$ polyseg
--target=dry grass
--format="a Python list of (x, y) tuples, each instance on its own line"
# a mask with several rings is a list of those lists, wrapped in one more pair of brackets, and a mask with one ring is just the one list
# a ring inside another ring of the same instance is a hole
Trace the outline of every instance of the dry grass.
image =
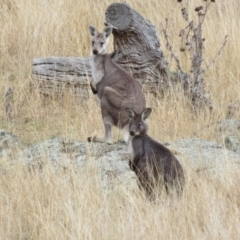
[[(122, 190), (107, 198), (94, 177), (94, 173), (87, 172), (80, 177), (70, 172), (65, 176), (54, 174), (48, 171), (43, 175), (25, 173), (21, 166), (9, 167), (7, 162), (0, 162), (7, 170), (0, 178), (0, 239), (150, 239), (239, 239), (240, 234), (239, 225), (240, 215), (239, 206), (239, 175), (229, 175), (228, 180), (223, 182), (209, 180), (206, 176), (197, 175), (187, 168), (188, 180), (183, 198), (175, 203), (164, 197), (158, 205), (152, 205), (139, 196)], [(0, 1), (0, 79), (1, 89), (0, 116), (1, 120), (0, 127), (17, 134), (24, 144), (31, 144), (56, 135), (83, 141), (92, 131), (103, 132), (99, 109), (96, 105), (94, 98), (90, 99), (84, 107), (76, 103), (75, 99), (68, 95), (61, 99), (49, 100), (44, 105), (37, 91), (29, 92), (29, 86), (31, 71), (31, 62), (34, 57), (55, 56), (89, 56), (90, 47), (87, 26), (92, 24), (99, 28), (103, 27), (105, 9), (113, 1), (41, 0), (29, 1), (4, 0)], [(240, 101), (240, 75), (238, 63), (240, 62), (240, 31), (238, 25), (238, 14), (240, 10), (240, 2), (233, 0), (215, 2), (210, 9), (204, 30), (206, 39), (204, 65), (212, 58), (220, 47), (225, 35), (229, 34), (229, 42), (214, 65), (205, 76), (205, 81), (211, 93), (215, 108), (212, 114), (206, 112), (196, 116), (191, 112), (185, 99), (181, 96), (169, 96), (158, 102), (148, 97), (148, 105), (154, 108), (150, 121), (150, 134), (162, 141), (171, 141), (183, 138), (194, 137), (216, 140), (215, 125), (217, 120), (225, 118), (226, 108), (232, 101)], [(170, 28), (170, 39), (181, 58), (185, 69), (189, 68), (186, 53), (180, 54), (178, 34), (182, 23), (179, 4), (175, 1), (140, 1), (132, 0), (127, 2), (149, 20), (157, 27), (163, 50), (173, 67), (169, 54), (165, 49), (164, 42), (160, 32), (165, 18), (169, 18)], [(14, 88), (14, 102), (13, 121), (6, 121), (4, 95), (10, 85)], [(191, 0), (189, 4), (191, 7), (202, 4), (201, 0)]]
[(229, 176), (228, 183), (209, 179), (204, 175), (197, 175), (189, 169), (185, 170), (189, 178), (182, 198), (177, 200), (170, 200), (163, 196), (157, 204), (150, 203), (137, 193), (128, 192), (122, 188), (108, 196), (102, 190), (93, 168), (80, 177), (71, 171), (64, 174), (53, 174), (47, 170), (42, 174), (38, 173), (32, 174), (26, 173), (21, 166), (15, 166), (6, 171), (0, 178), (1, 193), (0, 200), (0, 239), (147, 239), (239, 239), (240, 232), (239, 227), (239, 217), (240, 197), (238, 189), (240, 181), (239, 174)]

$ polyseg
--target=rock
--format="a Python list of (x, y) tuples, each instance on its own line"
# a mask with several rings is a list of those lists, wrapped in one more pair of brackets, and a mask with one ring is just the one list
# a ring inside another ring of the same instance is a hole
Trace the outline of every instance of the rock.
[[(53, 172), (64, 171), (71, 167), (76, 172), (86, 171), (86, 168), (94, 168), (101, 181), (102, 186), (106, 189), (111, 189), (115, 186), (124, 185), (132, 188), (136, 188), (136, 175), (129, 169), (128, 162), (130, 157), (128, 153), (126, 144), (118, 143), (111, 145), (103, 143), (94, 143), (80, 142), (59, 138), (53, 138), (41, 143), (35, 144), (25, 149), (21, 152), (23, 161), (31, 170), (42, 169), (47, 165), (51, 168)], [(220, 173), (222, 176), (226, 169), (232, 166), (235, 168), (240, 162), (240, 154), (231, 151), (214, 142), (198, 139), (184, 139), (170, 144), (170, 148), (174, 150), (174, 152), (181, 162), (188, 165), (191, 165), (195, 171), (199, 172), (200, 171)]]
[(129, 155), (127, 152), (126, 144), (120, 143), (110, 145), (103, 143), (98, 143), (78, 142), (57, 137), (57, 138), (50, 139), (44, 142), (35, 144), (23, 150), (20, 154), (24, 164), (32, 171), (41, 170), (48, 165), (53, 172), (65, 171), (70, 168), (77, 172), (85, 171), (86, 169), (90, 167), (94, 168), (96, 173), (99, 174), (99, 179), (102, 179), (101, 185), (106, 189), (111, 189), (116, 186), (123, 185), (127, 186), (130, 188), (136, 188), (137, 184), (135, 174), (130, 170), (128, 165)]
[(170, 148), (174, 150), (175, 154), (179, 159), (180, 161), (190, 165), (197, 171), (205, 171), (211, 173), (217, 173), (222, 175), (226, 174), (228, 169), (232, 168), (235, 169), (239, 167), (240, 161), (240, 154), (231, 151), (214, 142), (198, 139), (183, 139), (170, 144)]
[(228, 105), (227, 110), (227, 118), (231, 118), (235, 117), (240, 118), (240, 102), (238, 101), (233, 103), (232, 103)]
[(232, 151), (236, 152), (240, 154), (240, 134), (236, 135), (232, 135), (225, 137), (225, 144), (226, 148)]
[(225, 119), (227, 120), (222, 120), (218, 122), (217, 128), (218, 132), (218, 138), (224, 140), (224, 144), (226, 148), (232, 151), (240, 153), (240, 122), (236, 120), (232, 119)]
[[(92, 171), (95, 177), (100, 180), (99, 183), (105, 190), (117, 190), (121, 188), (137, 189), (137, 179), (133, 171), (130, 170), (128, 163), (130, 156), (127, 150), (126, 144), (122, 143), (117, 143), (110, 145), (103, 143), (98, 143), (78, 142), (73, 140), (65, 139), (58, 137), (34, 144), (31, 146), (24, 148), (18, 139), (10, 133), (0, 129), (0, 154), (1, 160), (6, 159), (10, 159), (11, 163), (18, 162), (22, 162), (31, 172), (38, 171), (44, 172), (46, 168), (55, 173), (61, 173), (65, 175), (73, 171), (81, 177), (83, 172), (88, 171)], [(198, 139), (184, 139), (168, 144), (168, 146), (174, 153), (183, 165), (185, 169), (190, 165), (195, 172), (203, 171), (207, 173), (216, 173), (221, 174), (218, 176), (224, 176), (225, 170), (232, 168), (237, 169), (240, 162), (240, 154), (237, 146), (235, 152), (231, 151), (214, 142)], [(5, 171), (4, 167), (0, 166), (1, 172)]]
[(13, 134), (6, 131), (2, 129), (0, 129), (0, 157), (1, 159), (6, 158), (12, 158), (15, 153), (20, 149), (22, 148), (22, 144), (21, 143), (17, 138), (17, 137), (13, 135)]
[(225, 120), (218, 121), (217, 126), (217, 130), (221, 136), (226, 136), (231, 134), (240, 133), (240, 122), (234, 119), (223, 119)]

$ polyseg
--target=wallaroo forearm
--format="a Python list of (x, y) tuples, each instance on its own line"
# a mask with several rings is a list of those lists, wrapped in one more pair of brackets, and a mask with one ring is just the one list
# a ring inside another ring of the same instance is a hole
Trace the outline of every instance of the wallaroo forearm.
[(92, 92), (94, 95), (98, 93), (97, 92), (96, 89), (91, 85), (93, 84), (90, 84), (90, 89), (91, 87)]
[(135, 171), (138, 164), (141, 158), (141, 156), (139, 155), (135, 155), (132, 162), (133, 164), (134, 171)]
[(130, 160), (129, 163), (129, 168), (133, 171), (137, 170), (136, 169), (136, 167), (132, 160)]
[(134, 159), (130, 161), (129, 162), (129, 166), (132, 171), (136, 171), (137, 170), (137, 166), (140, 159), (139, 157), (134, 157)]

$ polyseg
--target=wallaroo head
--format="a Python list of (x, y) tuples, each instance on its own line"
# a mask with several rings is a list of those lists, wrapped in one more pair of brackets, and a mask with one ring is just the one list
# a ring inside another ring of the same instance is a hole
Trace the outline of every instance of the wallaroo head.
[(148, 129), (147, 125), (145, 121), (150, 115), (152, 110), (151, 108), (146, 108), (139, 114), (137, 114), (134, 110), (130, 108), (126, 108), (125, 110), (127, 113), (130, 119), (129, 126), (129, 131), (131, 136), (135, 136), (142, 135), (147, 133), (147, 129)]
[(89, 26), (89, 31), (92, 37), (92, 54), (95, 55), (99, 55), (106, 54), (108, 49), (108, 47), (109, 37), (112, 32), (112, 27), (109, 27), (111, 26), (105, 28), (102, 33), (99, 33), (97, 29), (95, 27), (91, 26)]

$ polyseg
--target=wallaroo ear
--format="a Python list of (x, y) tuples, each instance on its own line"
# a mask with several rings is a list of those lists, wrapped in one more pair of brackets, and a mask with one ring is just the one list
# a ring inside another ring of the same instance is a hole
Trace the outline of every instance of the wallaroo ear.
[(96, 28), (90, 25), (89, 26), (88, 28), (90, 33), (92, 36), (95, 36), (97, 32), (98, 32)]
[(104, 29), (105, 37), (108, 38), (112, 32), (112, 28), (113, 29), (110, 25), (109, 27), (107, 27)]
[(141, 116), (142, 120), (146, 120), (150, 115), (152, 110), (151, 108), (147, 108), (143, 110), (141, 114)]
[(134, 110), (133, 110), (130, 108), (125, 108), (125, 110), (127, 113), (129, 118), (133, 118), (136, 114), (135, 114)]

